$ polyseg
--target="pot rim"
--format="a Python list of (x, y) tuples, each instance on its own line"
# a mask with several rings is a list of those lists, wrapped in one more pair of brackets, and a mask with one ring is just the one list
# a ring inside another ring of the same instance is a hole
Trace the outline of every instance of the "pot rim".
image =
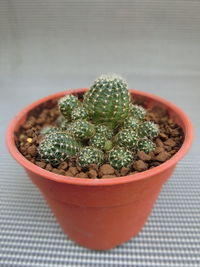
[(79, 88), (52, 94), (46, 97), (40, 99), (34, 102), (23, 109), (16, 115), (10, 123), (7, 130), (6, 137), (6, 141), (9, 151), (15, 160), (26, 169), (44, 178), (52, 180), (60, 183), (64, 183), (82, 186), (107, 186), (121, 184), (125, 184), (131, 182), (149, 178), (162, 172), (175, 165), (188, 151), (192, 143), (193, 139), (193, 128), (191, 122), (187, 116), (180, 108), (168, 101), (160, 97), (153, 94), (135, 90), (130, 88), (130, 93), (149, 98), (154, 101), (169, 108), (175, 112), (182, 121), (183, 123), (185, 137), (182, 145), (178, 152), (168, 160), (160, 165), (151, 169), (138, 173), (131, 175), (125, 176), (121, 176), (116, 178), (104, 179), (96, 179), (78, 178), (60, 175), (54, 173), (46, 170), (36, 165), (25, 158), (20, 152), (17, 148), (15, 142), (14, 138), (14, 134), (16, 127), (21, 119), (31, 110), (32, 110), (37, 106), (49, 100), (61, 97), (66, 94), (83, 93), (87, 91), (87, 88)]

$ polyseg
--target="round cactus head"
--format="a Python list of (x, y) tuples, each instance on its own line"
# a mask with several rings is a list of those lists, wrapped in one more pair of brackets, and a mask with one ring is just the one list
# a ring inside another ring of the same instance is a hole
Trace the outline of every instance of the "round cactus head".
[(139, 120), (132, 116), (127, 117), (124, 121), (124, 125), (123, 123), (124, 128), (130, 128), (134, 130), (138, 129), (140, 122)]
[(81, 144), (65, 133), (59, 132), (58, 132), (46, 135), (39, 145), (38, 150), (40, 156), (42, 160), (53, 165), (57, 165), (63, 161), (75, 157), (78, 153), (81, 147)]
[(109, 152), (108, 160), (111, 166), (114, 168), (119, 170), (120, 169), (123, 167), (129, 167), (133, 161), (133, 156), (132, 152), (127, 149), (128, 148), (121, 147), (117, 147), (113, 149)]
[(154, 138), (158, 136), (159, 132), (158, 126), (153, 122), (151, 121), (146, 121), (142, 123), (139, 128), (138, 131), (140, 137), (145, 137)]
[(47, 126), (43, 127), (40, 131), (40, 135), (44, 136), (52, 133), (58, 132), (61, 130), (57, 127), (50, 126)]
[(77, 158), (77, 162), (80, 167), (88, 167), (92, 164), (97, 164), (95, 165), (99, 166), (103, 163), (104, 157), (104, 153), (100, 150), (96, 148), (90, 146), (82, 148)]
[(72, 110), (80, 105), (80, 102), (76, 96), (72, 95), (67, 95), (59, 99), (58, 104), (58, 105), (60, 112), (65, 118), (70, 119), (71, 117)]
[(111, 139), (113, 135), (113, 130), (109, 127), (105, 125), (101, 124), (97, 124), (95, 127), (96, 131), (96, 133), (103, 135), (109, 139)]
[(153, 151), (156, 147), (156, 146), (151, 140), (147, 139), (141, 139), (138, 143), (138, 150), (143, 151), (148, 154), (149, 153)]
[(143, 120), (146, 114), (146, 109), (141, 106), (137, 105), (131, 104), (130, 108), (130, 112), (133, 117), (139, 120)]
[(108, 140), (106, 136), (101, 134), (102, 133), (96, 133), (90, 140), (90, 145), (94, 147), (98, 148), (105, 151), (108, 151), (112, 149), (113, 145), (112, 141)]
[(69, 130), (70, 134), (71, 134), (77, 139), (83, 140), (88, 139), (89, 139), (94, 135), (96, 131), (95, 130), (95, 126), (89, 122), (88, 122), (84, 120), (77, 120), (70, 124)]
[(115, 137), (115, 141), (118, 146), (124, 147), (132, 149), (136, 147), (137, 145), (137, 143), (139, 139), (137, 134), (134, 130), (130, 129), (123, 129), (118, 132), (118, 133)]
[(71, 117), (72, 120), (87, 119), (88, 119), (88, 113), (86, 109), (82, 106), (78, 107), (72, 110)]
[(116, 127), (118, 124), (122, 123), (124, 119), (128, 116), (129, 112), (130, 104), (130, 95), (129, 95), (127, 82), (122, 78), (118, 76), (114, 75), (102, 75), (94, 81), (93, 85), (91, 86), (89, 91), (84, 95), (84, 105), (88, 111), (90, 116), (95, 123), (103, 123), (112, 127)]

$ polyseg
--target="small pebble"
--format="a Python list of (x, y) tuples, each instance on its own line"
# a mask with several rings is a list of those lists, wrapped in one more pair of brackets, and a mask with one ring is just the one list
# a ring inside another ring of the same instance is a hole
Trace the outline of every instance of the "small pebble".
[(78, 178), (88, 178), (88, 175), (86, 173), (82, 172), (79, 173), (75, 176)]
[(168, 158), (169, 160), (170, 154), (167, 152), (165, 151), (160, 153), (155, 157), (156, 159), (157, 160), (161, 162), (163, 162), (167, 160)]
[(102, 178), (103, 179), (115, 178), (117, 176), (113, 175), (103, 175)]
[(164, 144), (171, 147), (173, 147), (177, 144), (171, 139), (169, 139), (165, 141)]
[(130, 170), (129, 168), (123, 167), (122, 167), (120, 171), (121, 175), (123, 176), (127, 175)]
[(45, 168), (46, 167), (46, 163), (41, 161), (36, 161), (36, 165), (42, 168)]
[(89, 170), (88, 174), (87, 172), (89, 178), (97, 178), (97, 172), (94, 170)]
[(27, 150), (28, 154), (29, 154), (34, 157), (35, 156), (37, 155), (37, 147), (34, 145), (30, 145), (32, 146), (29, 146)]
[(78, 169), (75, 167), (71, 167), (67, 170), (70, 172), (71, 172), (74, 177), (78, 172)]
[(60, 163), (60, 164), (58, 168), (63, 170), (67, 170), (68, 167), (68, 163), (67, 162), (64, 162)]
[(104, 175), (110, 175), (115, 173), (115, 172), (114, 168), (110, 165), (109, 164), (105, 164), (100, 167), (100, 172), (102, 173), (102, 177)]
[(148, 161), (151, 160), (151, 156), (147, 154), (143, 151), (139, 151), (138, 150), (137, 155), (139, 158), (140, 159), (144, 161)]
[(139, 172), (144, 171), (148, 169), (148, 164), (141, 160), (138, 160), (133, 163), (133, 168), (137, 171), (141, 171)]

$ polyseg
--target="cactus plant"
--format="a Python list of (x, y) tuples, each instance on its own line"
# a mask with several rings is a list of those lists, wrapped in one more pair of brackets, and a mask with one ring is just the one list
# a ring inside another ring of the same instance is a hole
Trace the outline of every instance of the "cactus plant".
[(102, 150), (108, 151), (112, 149), (113, 145), (112, 141), (108, 140), (106, 136), (101, 134), (102, 133), (96, 133), (90, 140), (90, 145), (94, 147), (98, 148)]
[(137, 145), (138, 140), (139, 140), (137, 132), (131, 129), (123, 129), (119, 131), (115, 137), (115, 141), (118, 146), (124, 147), (132, 149), (136, 147)]
[(95, 165), (99, 166), (103, 163), (104, 157), (104, 153), (100, 150), (96, 148), (89, 146), (82, 148), (77, 158), (77, 162), (79, 166), (84, 167), (88, 167), (92, 164), (97, 164)]
[(71, 158), (77, 156), (78, 153), (81, 147), (81, 144), (72, 138), (72, 137), (65, 133), (61, 132), (54, 132), (56, 133), (47, 134), (41, 142), (38, 149), (39, 154), (42, 160), (53, 165), (57, 165), (61, 162)]
[(128, 86), (125, 80), (119, 76), (113, 75), (102, 75), (94, 81), (93, 85), (91, 86), (89, 91), (84, 95), (84, 105), (88, 112), (94, 123), (103, 123), (112, 127), (116, 127), (118, 124), (122, 123), (124, 119), (128, 116), (129, 112), (130, 104), (130, 95), (128, 91)]
[(131, 151), (126, 148), (122, 147), (115, 147), (117, 148), (113, 148), (109, 153), (108, 160), (111, 166), (114, 168), (119, 170), (120, 169), (123, 167), (129, 167), (133, 161), (133, 155)]
[(71, 117), (72, 110), (80, 105), (80, 100), (79, 102), (78, 98), (73, 95), (67, 95), (59, 99), (58, 104), (58, 105), (60, 112), (65, 118), (70, 119)]
[(126, 128), (130, 128), (134, 130), (138, 129), (139, 127), (140, 121), (134, 117), (132, 116), (128, 116), (130, 117), (127, 117), (124, 121), (123, 127)]
[(143, 120), (146, 114), (146, 109), (141, 106), (133, 104), (131, 104), (130, 108), (130, 112), (133, 117), (139, 120)]
[(71, 115), (71, 119), (74, 120), (84, 119), (88, 119), (88, 113), (86, 109), (82, 106), (81, 106), (79, 107), (78, 107), (72, 110)]
[(133, 153), (139, 150), (149, 153), (155, 149), (155, 145), (153, 139), (158, 135), (159, 131), (158, 126), (153, 122), (145, 120), (146, 109), (136, 104), (132, 104), (126, 81), (121, 77), (114, 75), (103, 75), (96, 79), (89, 90), (85, 93), (83, 102), (79, 101), (77, 97), (73, 95), (67, 95), (58, 100), (58, 107), (60, 111), (60, 115), (55, 122), (56, 127), (50, 126), (40, 130), (43, 137), (38, 150), (41, 157), (44, 161), (55, 165), (65, 160), (75, 157), (78, 165), (82, 167), (87, 167), (91, 164), (97, 164), (98, 166), (108, 161), (114, 168), (119, 170), (123, 167), (129, 167), (133, 160)]
[(159, 132), (158, 126), (153, 122), (151, 121), (146, 121), (142, 123), (139, 128), (138, 131), (140, 137), (145, 137), (154, 138), (158, 136)]
[(103, 135), (109, 139), (111, 139), (113, 135), (113, 132), (111, 128), (105, 125), (101, 124), (97, 124), (95, 127), (96, 133), (102, 134)]
[(77, 139), (83, 140), (88, 139), (89, 139), (94, 135), (96, 131), (95, 130), (95, 126), (89, 122), (88, 122), (84, 120), (77, 120), (70, 124), (69, 132)]
[(148, 154), (149, 153), (153, 151), (156, 147), (156, 146), (151, 140), (147, 139), (143, 139), (139, 140), (138, 144), (137, 148), (138, 146), (138, 150), (143, 151)]

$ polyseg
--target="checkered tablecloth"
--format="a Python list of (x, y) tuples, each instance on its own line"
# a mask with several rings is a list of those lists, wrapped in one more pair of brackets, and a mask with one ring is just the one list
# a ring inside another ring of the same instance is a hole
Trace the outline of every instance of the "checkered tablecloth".
[[(5, 267), (43, 267), (74, 266), (165, 267), (200, 267), (200, 261), (200, 114), (200, 2), (183, 0), (120, 1), (112, 0), (107, 1), (29, 0), (0, 0), (0, 130), (1, 134), (0, 145), (0, 199), (1, 203), (0, 226), (0, 266)], [(130, 87), (156, 94), (173, 102), (182, 108), (192, 120), (196, 135), (193, 147), (190, 152), (178, 165), (173, 176), (164, 187), (149, 219), (141, 233), (134, 239), (110, 251), (103, 252), (91, 251), (75, 244), (63, 233), (39, 192), (30, 181), (22, 168), (8, 154), (5, 144), (5, 132), (8, 122), (20, 109), (43, 96), (70, 88), (87, 87), (97, 75), (109, 72), (115, 72), (124, 75), (129, 82)]]

